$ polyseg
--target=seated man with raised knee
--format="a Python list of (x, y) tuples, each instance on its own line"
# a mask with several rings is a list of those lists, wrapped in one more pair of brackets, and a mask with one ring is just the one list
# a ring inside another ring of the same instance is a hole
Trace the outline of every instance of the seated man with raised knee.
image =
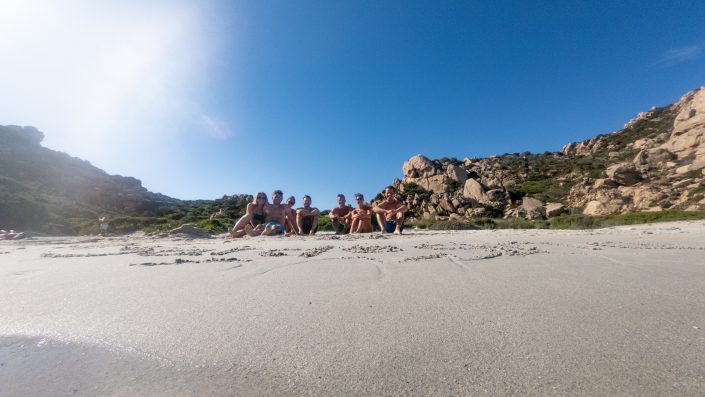
[(312, 198), (306, 194), (303, 198), (303, 207), (297, 209), (296, 222), (300, 233), (312, 235), (316, 233), (318, 225), (318, 220), (320, 212), (317, 208), (311, 207)]
[(347, 216), (354, 210), (350, 206), (346, 204), (346, 197), (342, 194), (338, 194), (337, 197), (338, 206), (330, 211), (328, 216), (331, 220), (334, 230), (336, 234), (346, 234), (350, 232), (350, 228), (352, 220), (350, 216)]
[(382, 233), (393, 233), (398, 235), (402, 233), (404, 217), (404, 214), (407, 210), (407, 208), (402, 202), (397, 199), (395, 190), (393, 186), (387, 186), (383, 191), (384, 200), (372, 209), (376, 216)]

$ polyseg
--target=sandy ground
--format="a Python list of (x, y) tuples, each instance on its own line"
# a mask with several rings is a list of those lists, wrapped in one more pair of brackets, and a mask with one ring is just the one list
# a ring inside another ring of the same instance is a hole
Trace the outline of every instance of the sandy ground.
[(410, 232), (401, 237), (380, 235), (252, 238), (238, 240), (135, 236), (99, 238), (43, 238), (0, 242), (0, 396), (382, 395), (702, 395), (705, 391), (705, 221), (612, 228), (594, 231), (514, 231)]

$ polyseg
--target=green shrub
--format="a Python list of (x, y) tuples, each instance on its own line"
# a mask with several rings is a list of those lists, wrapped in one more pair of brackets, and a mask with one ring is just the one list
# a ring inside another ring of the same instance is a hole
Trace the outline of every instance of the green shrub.
[(434, 230), (476, 230), (481, 228), (472, 222), (456, 220), (450, 220), (448, 221), (439, 221), (434, 223), (430, 225), (429, 229)]
[(536, 198), (544, 202), (560, 202), (568, 195), (568, 188), (565, 186), (561, 186), (560, 182), (554, 178), (545, 178), (543, 179), (538, 179), (530, 180), (518, 185), (508, 187), (507, 189), (511, 199), (516, 201), (528, 195)]
[(418, 219), (411, 221), (406, 221), (404, 225), (408, 228), (415, 227), (421, 229), (429, 229), (435, 222), (435, 221), (428, 219)]
[(430, 193), (426, 189), (421, 186), (417, 184), (412, 182), (407, 182), (409, 183), (405, 183), (403, 189), (399, 193), (403, 200), (413, 197), (417, 195), (422, 199), (426, 199), (430, 197)]
[(498, 227), (497, 223), (495, 219), (483, 217), (484, 218), (481, 218), (473, 219), (472, 222), (482, 229), (497, 229)]
[(458, 190), (461, 186), (460, 182), (448, 177), (445, 177), (444, 180), (445, 192), (448, 193), (452, 193)]
[(319, 217), (318, 220), (318, 231), (333, 231), (333, 227), (331, 219), (327, 216), (329, 212), (327, 211), (323, 211)]
[(586, 229), (607, 227), (621, 225), (639, 224), (672, 221), (705, 219), (705, 211), (664, 210), (659, 212), (632, 212), (620, 214), (601, 216), (591, 216), (579, 214), (563, 214), (547, 221), (552, 229)]
[(686, 178), (697, 179), (701, 177), (702, 175), (702, 171), (700, 170), (692, 170), (684, 174)]

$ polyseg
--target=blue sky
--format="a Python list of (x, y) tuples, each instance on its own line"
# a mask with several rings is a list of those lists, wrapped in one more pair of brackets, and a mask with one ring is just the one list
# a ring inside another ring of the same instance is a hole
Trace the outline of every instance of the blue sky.
[(122, 1), (118, 2), (6, 0), (0, 3), (0, 93), (0, 124), (34, 125), (47, 134), (43, 145), (87, 160), (110, 173), (138, 177), (148, 189), (182, 199), (214, 199), (223, 195), (282, 189), (287, 196), (309, 194), (319, 208), (333, 208), (336, 194), (362, 192), (369, 198), (400, 175), (403, 162), (419, 152), (429, 157), (483, 157), (499, 153), (557, 151), (566, 143), (617, 130), (640, 111), (674, 102), (684, 93), (705, 83), (705, 1), (282, 1)]

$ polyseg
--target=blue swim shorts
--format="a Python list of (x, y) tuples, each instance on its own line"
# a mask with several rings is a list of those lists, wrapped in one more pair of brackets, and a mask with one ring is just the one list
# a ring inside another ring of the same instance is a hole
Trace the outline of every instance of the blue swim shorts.
[(279, 229), (279, 233), (280, 235), (285, 233), (285, 229), (283, 225), (280, 222), (276, 221), (269, 221), (264, 224), (265, 227), (268, 226), (278, 227)]

